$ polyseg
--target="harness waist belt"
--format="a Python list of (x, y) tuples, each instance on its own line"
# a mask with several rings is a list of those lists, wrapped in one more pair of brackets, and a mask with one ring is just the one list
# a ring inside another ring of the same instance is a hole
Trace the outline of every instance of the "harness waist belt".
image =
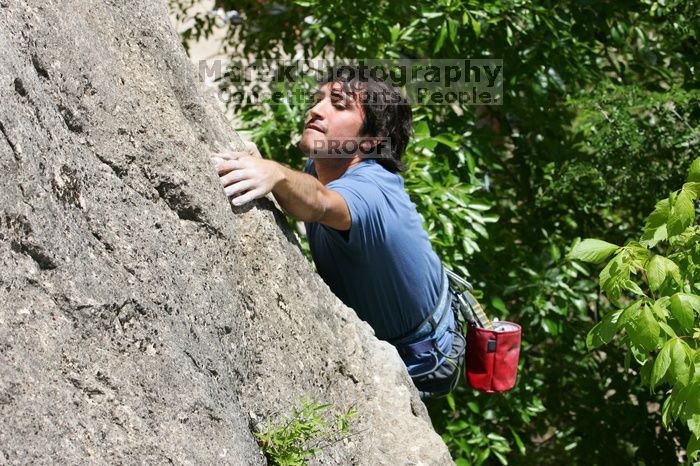
[[(443, 332), (433, 335), (431, 338), (415, 342), (416, 340), (429, 335), (441, 327), (450, 311), (451, 307), (451, 300), (449, 294), (449, 283), (446, 277), (446, 273), (443, 267), (442, 272), (441, 289), (437, 304), (431, 313), (417, 327), (406, 334), (390, 341), (396, 348), (401, 357), (405, 359), (424, 353), (432, 349), (437, 340), (441, 337)], [(441, 310), (441, 314), (437, 315)], [(437, 322), (436, 317), (439, 319)]]

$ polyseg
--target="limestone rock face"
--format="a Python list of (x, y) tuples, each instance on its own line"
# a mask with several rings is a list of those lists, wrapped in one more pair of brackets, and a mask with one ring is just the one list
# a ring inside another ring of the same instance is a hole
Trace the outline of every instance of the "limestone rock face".
[(257, 422), (288, 413), (305, 394), (340, 411), (354, 406), (357, 411), (349, 437), (323, 449), (311, 462), (327, 464), (451, 464), (447, 449), (434, 431), (393, 347), (374, 338), (370, 328), (339, 302), (307, 263), (280, 213), (267, 201), (232, 211), (210, 163), (209, 152), (241, 143), (211, 99), (205, 95), (170, 23), (165, 3), (157, 0), (0, 0), (0, 421), (0, 463), (99, 463), (266, 464), (251, 432)]

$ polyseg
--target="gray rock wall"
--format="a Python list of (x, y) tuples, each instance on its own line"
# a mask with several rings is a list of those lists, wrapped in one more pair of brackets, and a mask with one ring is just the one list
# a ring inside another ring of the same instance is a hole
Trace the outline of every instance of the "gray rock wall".
[(92, 463), (265, 464), (250, 430), (253, 423), (289, 412), (304, 394), (330, 404), (338, 411), (354, 406), (357, 412), (350, 437), (323, 450), (312, 462), (328, 464), (451, 464), (447, 449), (434, 431), (394, 349), (372, 337), (372, 330), (336, 299), (305, 260), (281, 216), (268, 201), (232, 211), (209, 162), (208, 152), (241, 143), (212, 101), (205, 96), (169, 22), (165, 3), (156, 0), (0, 0), (0, 401), (0, 463)]

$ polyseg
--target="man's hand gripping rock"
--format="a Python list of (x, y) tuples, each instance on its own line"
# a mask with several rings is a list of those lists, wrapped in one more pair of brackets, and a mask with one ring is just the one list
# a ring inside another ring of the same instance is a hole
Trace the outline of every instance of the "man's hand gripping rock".
[(284, 177), (282, 167), (276, 162), (262, 158), (256, 145), (249, 141), (244, 141), (246, 149), (242, 151), (230, 151), (214, 154), (212, 159), (226, 194), (234, 206), (239, 206), (251, 201), (265, 196), (272, 191), (275, 187)]

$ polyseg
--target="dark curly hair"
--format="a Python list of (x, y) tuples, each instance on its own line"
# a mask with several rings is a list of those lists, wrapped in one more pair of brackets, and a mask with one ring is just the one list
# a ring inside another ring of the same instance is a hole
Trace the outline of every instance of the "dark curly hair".
[(387, 137), (390, 141), (391, 157), (374, 158), (379, 164), (392, 173), (405, 171), (407, 167), (401, 160), (413, 131), (412, 124), (412, 109), (406, 98), (401, 94), (399, 90), (378, 77), (372, 70), (355, 66), (340, 66), (331, 70), (319, 84), (319, 87), (329, 83), (342, 83), (344, 93), (359, 96), (364, 113), (364, 122), (358, 133), (362, 136)]

